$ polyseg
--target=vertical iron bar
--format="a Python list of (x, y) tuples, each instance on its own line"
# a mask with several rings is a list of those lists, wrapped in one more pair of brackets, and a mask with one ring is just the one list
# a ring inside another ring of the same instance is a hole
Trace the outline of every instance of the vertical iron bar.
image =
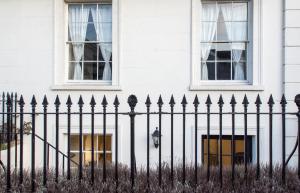
[(56, 124), (56, 148), (55, 152), (56, 156), (55, 169), (55, 179), (56, 183), (58, 183), (59, 169), (59, 107), (61, 103), (60, 103), (58, 95), (57, 95), (56, 99), (54, 105), (55, 103), (55, 108)]
[(135, 126), (135, 118), (136, 114), (134, 110), (135, 107), (138, 101), (135, 95), (130, 95), (128, 98), (128, 103), (130, 107), (131, 110), (129, 114), (130, 118), (130, 148), (131, 146), (130, 157), (131, 157), (130, 160), (131, 169), (130, 171), (131, 185), (132, 191), (134, 186), (135, 180), (134, 168), (135, 164), (135, 132), (134, 134)]
[[(1, 136), (0, 139), (1, 140), (0, 143), (0, 147), (5, 144), (5, 137), (4, 133), (5, 121), (5, 94), (3, 91), (2, 98), (2, 114), (3, 112), (2, 117), (2, 130), (0, 132), (1, 132), (0, 135)], [(0, 160), (1, 158), (1, 152), (0, 154)]]
[(258, 181), (260, 174), (260, 106), (262, 103), (260, 99), (260, 96), (258, 95), (255, 103), (256, 105), (256, 120), (257, 128), (256, 126), (257, 138), (257, 159), (256, 174), (256, 178)]
[(269, 163), (270, 161), (269, 166), (269, 177), (272, 178), (273, 174), (273, 163), (272, 154), (273, 156), (272, 151), (273, 151), (272, 147), (273, 137), (272, 139), (273, 135), (272, 133), (273, 123), (273, 109), (274, 101), (272, 95), (271, 95), (268, 102), (269, 108)]
[(95, 113), (94, 115), (94, 110), (96, 103), (94, 97), (95, 96), (92, 96), (90, 104), (91, 106), (91, 142), (92, 150), (91, 154), (92, 152), (91, 158), (92, 156), (91, 169), (91, 180), (93, 186), (94, 184), (94, 164), (95, 160), (94, 155), (94, 121), (95, 123), (94, 119)]
[(299, 149), (300, 145), (300, 94), (298, 94), (297, 96), (296, 94), (295, 101), (295, 102), (298, 108), (297, 116), (298, 120), (298, 134), (297, 138), (298, 144), (298, 169), (297, 167), (298, 173), (298, 178), (300, 178), (300, 147)]
[(11, 102), (12, 102), (10, 97), (8, 93), (7, 96), (7, 103), (6, 101), (7, 109), (7, 129), (6, 133), (7, 147), (7, 172), (6, 170), (7, 178), (6, 176), (7, 184), (7, 192), (10, 192), (11, 188), (11, 162), (10, 158), (11, 154), (10, 139), (11, 129), (11, 123), (10, 119), (11, 113)]
[(220, 129), (219, 138), (219, 169), (219, 173), (221, 188), (223, 184), (223, 138), (222, 140), (223, 136), (223, 106), (224, 104), (223, 100), (222, 95), (221, 95), (218, 102), (219, 106), (219, 125)]
[(210, 177), (210, 106), (212, 103), (209, 95), (208, 95), (206, 103), (207, 107), (207, 157), (208, 155), (207, 164), (207, 181), (209, 181)]
[(194, 118), (195, 124), (195, 156), (194, 154), (195, 158), (195, 166), (194, 171), (195, 169), (194, 173), (195, 187), (197, 187), (198, 181), (198, 171), (197, 173), (198, 169), (198, 130), (197, 132), (198, 128), (198, 111), (199, 101), (197, 96), (196, 94), (193, 104), (194, 104), (195, 112)]
[(14, 131), (15, 135), (14, 134), (15, 144), (15, 171), (17, 171), (17, 165), (18, 155), (17, 157), (18, 153), (18, 143), (17, 138), (18, 140), (17, 129), (17, 93), (15, 93), (14, 108), (15, 108), (14, 121), (15, 125), (14, 129), (15, 127)]
[(116, 96), (114, 101), (115, 111), (115, 173), (116, 189), (117, 189), (119, 184), (118, 169), (118, 108), (119, 104), (120, 104), (117, 96)]
[(232, 184), (234, 183), (235, 173), (235, 109), (236, 101), (234, 95), (233, 95), (230, 103), (232, 108), (232, 131), (231, 148), (231, 162), (232, 172), (231, 176)]
[(103, 182), (106, 182), (106, 107), (108, 103), (107, 103), (105, 95), (104, 95), (102, 103), (103, 109)]
[(170, 104), (169, 102), (171, 109), (171, 176), (172, 188), (174, 185), (174, 109), (175, 101), (173, 95), (171, 97)]
[(48, 102), (46, 96), (46, 94), (44, 98), (42, 105), (43, 103), (44, 111), (44, 149), (43, 156), (44, 154), (43, 165), (43, 185), (46, 186), (47, 182), (47, 110)]
[(245, 96), (242, 104), (244, 105), (244, 163), (245, 177), (247, 180), (247, 174), (248, 170), (247, 172), (248, 167), (247, 169), (248, 161), (248, 144), (247, 137), (248, 139), (247, 133), (248, 127), (247, 122), (248, 124), (248, 112), (247, 114), (248, 108), (248, 104), (249, 104), (246, 94)]
[(20, 109), (20, 160), (19, 160), (20, 162), (20, 166), (19, 170), (20, 168), (19, 179), (19, 184), (22, 184), (23, 182), (23, 139), (24, 125), (23, 121), (24, 117), (24, 103), (25, 105), (23, 98), (23, 96), (21, 95), (19, 103)]
[(286, 150), (285, 152), (286, 144), (285, 138), (286, 136), (286, 120), (285, 122), (286, 114), (285, 116), (286, 110), (286, 106), (287, 102), (285, 96), (286, 95), (283, 95), (280, 103), (282, 107), (282, 181), (285, 185), (286, 173), (286, 167), (285, 162)]
[(162, 147), (161, 140), (161, 131), (162, 127), (161, 129), (162, 119), (162, 108), (163, 102), (161, 96), (160, 96), (157, 105), (158, 103), (159, 111), (159, 115), (158, 113), (159, 117), (159, 186), (161, 186), (162, 180), (161, 165), (161, 145)]
[(82, 169), (83, 165), (82, 167), (83, 156), (82, 149), (83, 145), (82, 142), (83, 144), (82, 133), (82, 125), (83, 117), (82, 110), (84, 102), (83, 101), (82, 96), (80, 96), (78, 104), (79, 106), (79, 153), (80, 151), (79, 156), (79, 180), (81, 183), (82, 177)]
[(186, 154), (186, 143), (185, 145), (186, 141), (185, 142), (186, 134), (186, 107), (187, 103), (185, 95), (184, 95), (181, 103), (182, 105), (182, 113), (183, 111), (182, 115), (183, 123), (182, 121), (183, 127), (183, 156), (182, 154), (183, 160), (183, 164), (182, 162), (183, 166), (183, 178), (182, 183), (185, 184), (186, 178), (186, 165), (185, 161), (186, 162), (185, 158)]
[(149, 162), (150, 156), (150, 138), (149, 140), (150, 136), (150, 107), (151, 103), (149, 95), (148, 95), (146, 100), (146, 104), (145, 102), (147, 109), (147, 185), (148, 191), (150, 187), (149, 183), (150, 167), (150, 160)]
[(31, 191), (34, 192), (35, 192), (36, 187), (35, 186), (35, 115), (36, 115), (35, 111), (37, 103), (34, 94), (31, 102), (32, 108), (32, 126), (31, 145), (32, 152), (31, 165)]
[(67, 157), (68, 155), (67, 162), (67, 179), (70, 180), (71, 178), (71, 174), (70, 170), (71, 170), (70, 156), (71, 140), (70, 142), (71, 138), (70, 139), (71, 131), (71, 109), (72, 103), (70, 95), (69, 94), (67, 101), (66, 106), (67, 104)]

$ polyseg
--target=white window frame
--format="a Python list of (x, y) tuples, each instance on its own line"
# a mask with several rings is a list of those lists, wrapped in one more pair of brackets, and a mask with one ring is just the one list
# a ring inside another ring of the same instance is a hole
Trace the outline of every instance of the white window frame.
[[(54, 83), (51, 88), (53, 90), (96, 90), (117, 91), (121, 91), (120, 80), (120, 69), (119, 54), (120, 44), (119, 21), (120, 13), (119, 15), (120, 0), (112, 0), (112, 59), (113, 63), (112, 68), (112, 81), (79, 80), (69, 80), (68, 76), (69, 72), (69, 51), (66, 42), (68, 42), (68, 3), (65, 3), (64, 0), (55, 0), (54, 3), (54, 79)], [(95, 4), (94, 0), (91, 4)], [(84, 4), (88, 4), (88, 2)]]
[(250, 0), (249, 5), (250, 10), (248, 14), (250, 14), (248, 19), (248, 23), (251, 27), (248, 31), (249, 48), (248, 52), (247, 77), (247, 81), (231, 80), (226, 81), (222, 80), (201, 80), (201, 15), (202, 5), (201, 0), (191, 0), (191, 71), (190, 90), (195, 91), (199, 90), (220, 91), (225, 90), (234, 91), (238, 90), (247, 91), (260, 91), (264, 90), (262, 83), (262, 68), (261, 64), (262, 58), (262, 33), (261, 22), (262, 18), (261, 9), (261, 0)]

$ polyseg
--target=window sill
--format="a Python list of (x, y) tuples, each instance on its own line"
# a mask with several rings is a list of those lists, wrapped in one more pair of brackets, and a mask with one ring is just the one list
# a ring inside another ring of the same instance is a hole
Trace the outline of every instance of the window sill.
[(67, 84), (55, 85), (51, 86), (51, 90), (56, 91), (120, 91), (122, 90), (120, 86), (114, 85), (109, 85), (93, 83), (80, 83), (74, 84), (75, 83), (71, 84)]
[(259, 85), (225, 85), (220, 84), (218, 85), (191, 85), (189, 88), (190, 91), (264, 91), (264, 87)]

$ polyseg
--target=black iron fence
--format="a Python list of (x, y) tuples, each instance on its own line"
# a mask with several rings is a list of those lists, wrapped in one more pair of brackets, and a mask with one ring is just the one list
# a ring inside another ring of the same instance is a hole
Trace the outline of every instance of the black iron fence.
[[(107, 155), (106, 151), (107, 117), (109, 115), (114, 117), (115, 142), (114, 157), (114, 176), (117, 187), (119, 182), (118, 167), (119, 162), (118, 157), (119, 150), (118, 147), (119, 139), (118, 132), (119, 116), (128, 116), (130, 123), (130, 176), (132, 188), (134, 187), (136, 178), (135, 135), (135, 119), (137, 115), (145, 115), (147, 119), (145, 124), (146, 128), (147, 142), (146, 168), (148, 185), (149, 187), (150, 165), (150, 118), (154, 115), (158, 116), (158, 145), (162, 143), (162, 117), (169, 114), (170, 128), (170, 171), (170, 178), (173, 183), (174, 177), (174, 115), (182, 116), (182, 142), (183, 146), (182, 157), (182, 183), (186, 184), (186, 115), (193, 116), (194, 134), (194, 180), (197, 184), (199, 162), (198, 160), (199, 150), (198, 146), (199, 142), (197, 129), (199, 125), (199, 115), (205, 116), (207, 121), (205, 137), (208, 145), (211, 139), (211, 116), (214, 115), (218, 116), (218, 135), (220, 155), (222, 155), (223, 125), (223, 117), (228, 114), (231, 118), (231, 177), (233, 182), (235, 177), (236, 160), (238, 156), (235, 151), (236, 147), (236, 115), (242, 115), (244, 126), (243, 130), (244, 150), (243, 158), (244, 172), (247, 177), (249, 160), (248, 136), (248, 116), (252, 115), (256, 117), (256, 135), (257, 139), (256, 150), (256, 174), (257, 180), (260, 176), (261, 161), (260, 158), (260, 139), (261, 117), (263, 115), (267, 116), (269, 120), (268, 128), (269, 132), (268, 140), (269, 144), (269, 177), (272, 178), (273, 172), (273, 119), (274, 115), (281, 115), (282, 143), (275, 143), (282, 147), (282, 181), (285, 182), (286, 170), (287, 164), (297, 149), (300, 156), (300, 150), (297, 146), (300, 142), (299, 132), (300, 130), (300, 95), (295, 96), (295, 102), (299, 112), (286, 112), (287, 102), (283, 94), (280, 104), (281, 108), (281, 112), (274, 112), (273, 109), (275, 103), (271, 94), (267, 104), (268, 108), (268, 112), (261, 112), (262, 103), (259, 94), (255, 100), (256, 112), (248, 112), (249, 103), (246, 94), (242, 102), (243, 111), (237, 113), (236, 108), (237, 102), (233, 94), (230, 103), (231, 111), (227, 112), (223, 111), (224, 103), (222, 96), (219, 97), (218, 104), (218, 111), (212, 113), (211, 108), (213, 104), (209, 95), (205, 103), (207, 108), (203, 111), (199, 111), (199, 101), (196, 94), (193, 104), (194, 110), (190, 112), (186, 111), (188, 102), (184, 96), (181, 102), (182, 112), (174, 112), (175, 101), (172, 95), (169, 104), (170, 111), (163, 111), (162, 108), (164, 104), (161, 96), (157, 103), (159, 112), (151, 111), (152, 104), (149, 95), (145, 103), (146, 112), (136, 112), (135, 108), (138, 102), (137, 97), (133, 95), (128, 97), (129, 112), (119, 112), (119, 107), (120, 103), (116, 95), (113, 104), (114, 112), (107, 112), (108, 103), (104, 95), (101, 104), (102, 108), (101, 112), (95, 110), (96, 102), (94, 96), (89, 103), (90, 112), (83, 112), (84, 102), (81, 96), (76, 106), (78, 111), (72, 111), (73, 104), (70, 95), (66, 102), (66, 112), (61, 112), (61, 102), (57, 95), (55, 102), (55, 112), (48, 112), (48, 101), (45, 95), (42, 104), (43, 112), (36, 112), (37, 102), (35, 96), (33, 96), (30, 104), (31, 111), (27, 112), (24, 111), (25, 103), (22, 94), (19, 99), (16, 94), (3, 94), (2, 99), (2, 129), (0, 134), (2, 135), (0, 144), (6, 144), (7, 157), (5, 170), (7, 190), (11, 190), (11, 150), (10, 145), (12, 140), (19, 141), (19, 154), (16, 150), (15, 163), (17, 165), (17, 153), (19, 157), (19, 167), (15, 166), (18, 170), (19, 185), (23, 183), (24, 155), (23, 147), (24, 139), (23, 137), (27, 126), (24, 122), (24, 116), (29, 115), (31, 120), (30, 131), (26, 133), (31, 133), (31, 188), (34, 193), (36, 186), (36, 165), (35, 161), (36, 153), (36, 140), (37, 138), (43, 141), (43, 185), (47, 186), (47, 174), (49, 170), (49, 146), (55, 150), (55, 181), (58, 182), (61, 168), (64, 172), (65, 159), (67, 160), (66, 169), (67, 172), (66, 179), (71, 180), (71, 162), (78, 164), (71, 159), (71, 138), (72, 116), (78, 116), (79, 130), (79, 149), (78, 180), (81, 181), (83, 177), (83, 168), (86, 167), (83, 162), (83, 141), (82, 137), (83, 133), (83, 115), (90, 116), (91, 134), (91, 159), (95, 161), (94, 156), (95, 115), (102, 116), (103, 130), (103, 162), (101, 165), (103, 168), (102, 179), (104, 183), (107, 178)], [(286, 142), (286, 115), (296, 116), (298, 119), (298, 131), (297, 142), (287, 160), (285, 156)], [(67, 153), (65, 154), (59, 150), (60, 141), (59, 137), (60, 119), (65, 114), (67, 121)], [(55, 145), (51, 145), (48, 141), (47, 135), (48, 115), (55, 115)], [(158, 180), (160, 186), (162, 183), (162, 151), (161, 144), (158, 147)], [(36, 115), (41, 115), (43, 118), (43, 136), (41, 137), (36, 134)], [(206, 163), (207, 181), (210, 181), (211, 165), (210, 145), (206, 146), (207, 158)], [(224, 162), (222, 156), (218, 156), (218, 167), (220, 183), (222, 183)], [(91, 183), (94, 184), (94, 177), (95, 163), (92, 161), (90, 166), (91, 172)], [(300, 157), (298, 155), (298, 175), (300, 179)], [(60, 163), (59, 156), (63, 156), (63, 163)], [(16, 125), (20, 125), (18, 129)]]

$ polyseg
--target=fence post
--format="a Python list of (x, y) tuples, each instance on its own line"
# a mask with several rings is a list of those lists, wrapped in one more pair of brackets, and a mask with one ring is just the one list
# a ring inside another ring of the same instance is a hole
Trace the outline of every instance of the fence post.
[(135, 181), (134, 179), (135, 177), (134, 171), (135, 167), (135, 132), (134, 134), (135, 126), (135, 119), (136, 113), (134, 110), (136, 105), (138, 101), (136, 96), (135, 95), (131, 95), (128, 97), (128, 101), (127, 101), (129, 105), (131, 110), (129, 114), (130, 118), (130, 148), (131, 146), (130, 155), (130, 160), (131, 170), (130, 174), (131, 182), (131, 186), (133, 189)]
[(59, 107), (61, 103), (60, 102), (58, 95), (57, 94), (55, 101), (55, 108), (56, 124), (56, 152), (55, 150), (56, 154), (56, 162), (55, 167), (56, 165), (55, 172), (55, 179), (56, 183), (58, 183), (59, 169)]
[(270, 161), (269, 166), (269, 177), (272, 178), (273, 174), (273, 151), (272, 147), (273, 137), (273, 109), (274, 101), (272, 95), (271, 95), (268, 102), (269, 108), (269, 163)]
[(207, 157), (208, 155), (207, 160), (207, 181), (209, 181), (210, 177), (210, 107), (212, 103), (210, 97), (210, 95), (208, 95), (207, 99), (205, 104), (207, 105)]
[(222, 148), (223, 144), (222, 145), (223, 138), (222, 140), (223, 136), (223, 108), (224, 102), (222, 96), (223, 95), (220, 95), (218, 103), (219, 107), (219, 125), (220, 129), (219, 134), (219, 144), (220, 148), (219, 153), (219, 169), (220, 183), (222, 188), (223, 182), (223, 170), (222, 172), (223, 168), (223, 146)]
[(257, 181), (260, 175), (260, 105), (262, 104), (259, 94), (256, 99), (256, 103), (255, 101), (256, 107), (256, 124), (257, 140), (257, 160), (256, 173), (256, 177)]
[(197, 132), (198, 126), (198, 110), (199, 102), (198, 97), (196, 94), (194, 101), (193, 101), (195, 113), (194, 115), (195, 127), (195, 156), (194, 154), (195, 158), (194, 173), (195, 187), (197, 187), (198, 177), (197, 168), (198, 170), (198, 130)]
[(82, 163), (83, 159), (82, 150), (83, 143), (82, 138), (82, 124), (83, 118), (82, 118), (83, 116), (82, 111), (84, 103), (81, 95), (80, 94), (79, 103), (78, 101), (79, 109), (79, 153), (80, 151), (79, 156), (79, 180), (81, 183), (82, 177)]
[(297, 96), (296, 94), (295, 101), (295, 102), (298, 108), (298, 114), (297, 112), (298, 122), (298, 134), (297, 138), (298, 144), (298, 178), (300, 178), (300, 147), (299, 149), (300, 145), (299, 147), (300, 141), (300, 94), (298, 94)]
[(286, 120), (285, 112), (286, 114), (286, 108), (287, 102), (285, 96), (286, 95), (283, 95), (280, 103), (282, 107), (282, 182), (285, 183), (286, 171), (285, 159), (286, 153), (285, 149), (286, 144), (285, 140), (286, 130), (286, 123), (285, 118)]
[(104, 95), (103, 99), (101, 105), (102, 103), (103, 109), (103, 182), (106, 182), (106, 108), (108, 103), (107, 102), (105, 95)]
[(237, 104), (235, 98), (234, 94), (233, 96), (232, 94), (231, 102), (230, 102), (232, 110), (232, 130), (231, 147), (231, 162), (232, 172), (231, 176), (232, 184), (234, 184), (235, 174), (235, 105)]
[(248, 106), (249, 102), (246, 95), (245, 96), (242, 103), (244, 107), (244, 167), (245, 175), (245, 179), (247, 179), (247, 175), (248, 169), (247, 171), (248, 161), (248, 143), (247, 139), (248, 139), (247, 133), (248, 127)]
[(150, 111), (151, 101), (149, 95), (148, 95), (145, 103), (147, 108), (147, 187), (149, 191), (149, 181), (150, 169), (150, 165), (149, 161), (150, 157), (150, 138), (149, 140), (150, 136)]
[(31, 102), (32, 108), (32, 130), (31, 147), (32, 151), (31, 166), (31, 188), (32, 192), (35, 192), (35, 115), (36, 115), (35, 111), (37, 103), (34, 94)]
[(170, 114), (171, 118), (171, 174), (172, 188), (174, 185), (174, 111), (175, 101), (173, 95), (172, 94), (169, 104), (170, 104), (171, 112), (171, 116)]
[(118, 175), (118, 108), (120, 104), (120, 103), (117, 96), (116, 96), (113, 105), (114, 103), (115, 109), (115, 173), (116, 189), (117, 189), (119, 184)]
[(94, 154), (94, 117), (95, 113), (94, 115), (94, 110), (96, 103), (94, 97), (95, 96), (92, 96), (90, 104), (91, 108), (91, 136), (92, 134), (91, 139), (91, 146), (92, 150), (91, 154), (92, 152), (91, 159), (92, 157), (91, 161), (92, 159), (91, 166), (91, 182), (93, 186), (94, 184), (94, 161), (95, 163)]
[(24, 125), (23, 120), (24, 116), (23, 112), (24, 114), (24, 108), (25, 102), (24, 104), (23, 96), (21, 95), (19, 103), (20, 109), (20, 159), (19, 157), (20, 161), (20, 166), (19, 170), (20, 168), (19, 179), (19, 183), (22, 184), (23, 182), (23, 139)]
[(10, 139), (11, 132), (10, 134), (11, 128), (11, 124), (10, 117), (12, 116), (11, 113), (11, 108), (12, 102), (9, 94), (7, 94), (7, 103), (6, 101), (7, 107), (7, 121), (6, 132), (7, 150), (7, 179), (6, 177), (7, 183), (7, 192), (10, 192), (11, 186), (11, 161), (10, 159), (11, 153), (10, 141), (11, 137)]
[(44, 99), (42, 103), (44, 110), (43, 108), (44, 112), (44, 149), (43, 156), (44, 154), (43, 167), (43, 185), (46, 186), (47, 182), (47, 109), (48, 103), (46, 95), (45, 94)]
[(161, 94), (159, 98), (157, 105), (158, 103), (159, 111), (159, 186), (161, 186), (162, 180), (161, 164), (161, 159), (162, 155), (161, 157), (162, 152), (161, 148), (162, 146), (161, 139), (162, 121), (162, 109), (163, 101), (161, 97)]
[(70, 180), (71, 176), (71, 171), (70, 173), (71, 168), (70, 163), (70, 152), (71, 144), (70, 139), (71, 141), (70, 137), (71, 133), (71, 109), (72, 103), (70, 95), (69, 95), (66, 103), (67, 107), (67, 142), (68, 140), (67, 145), (67, 157), (68, 155), (67, 164), (67, 179)]

